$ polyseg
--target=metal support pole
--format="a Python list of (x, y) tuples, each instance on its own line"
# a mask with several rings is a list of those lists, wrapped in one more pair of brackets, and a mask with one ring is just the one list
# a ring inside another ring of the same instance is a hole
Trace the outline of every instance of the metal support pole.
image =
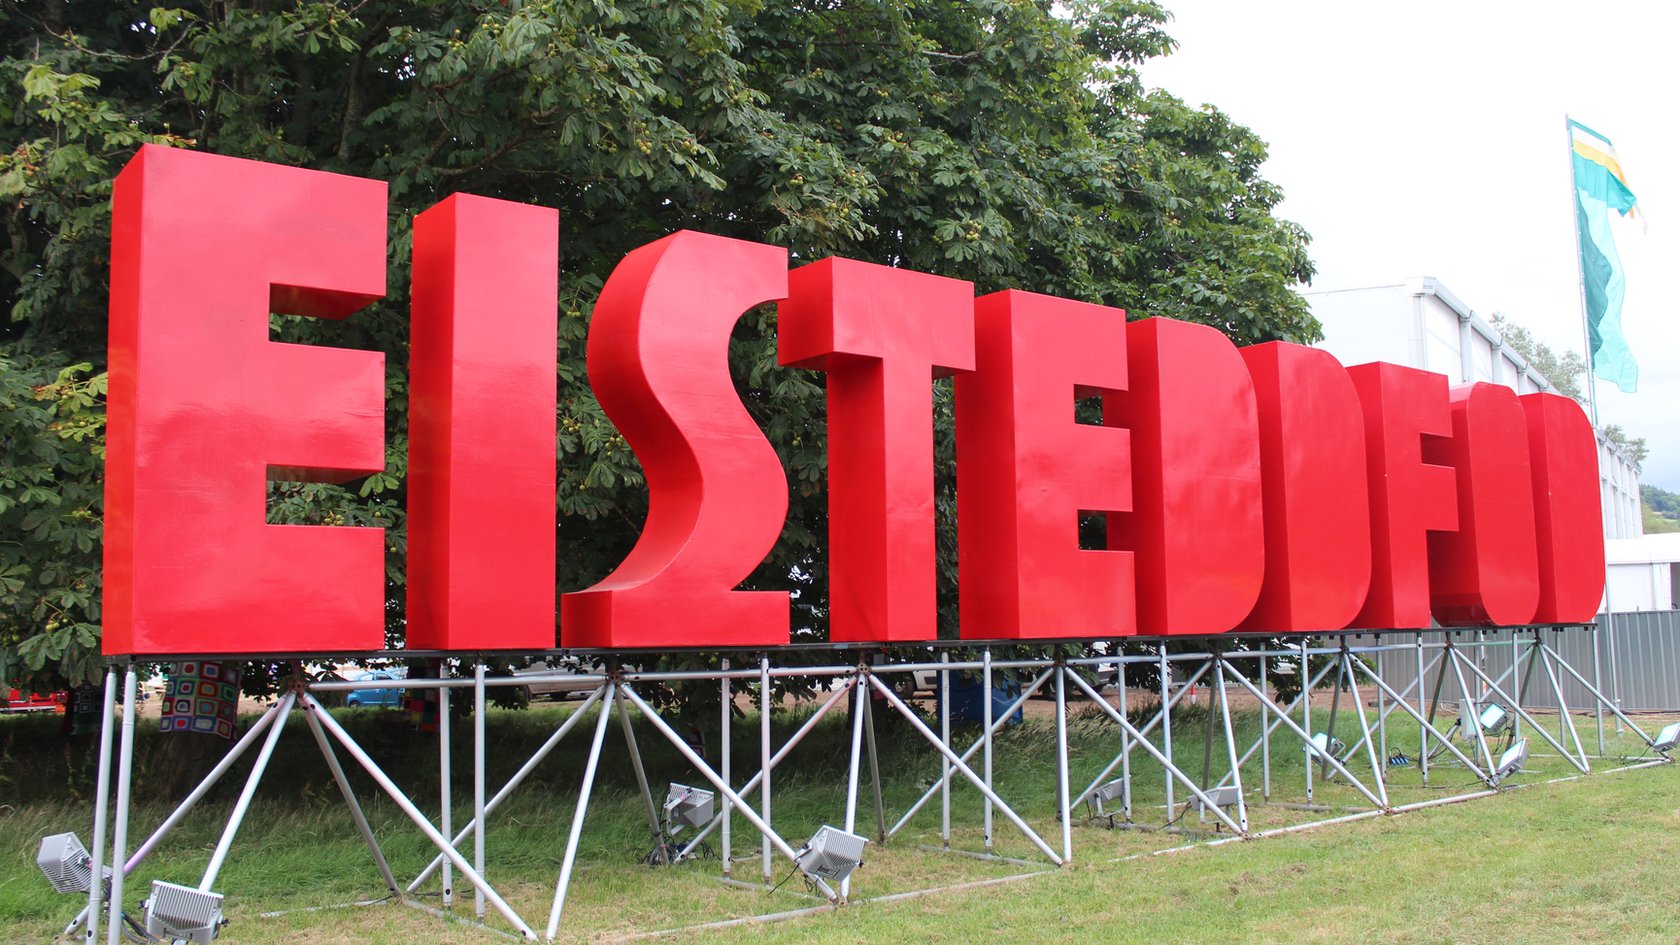
[[(716, 790), (736, 807), (741, 815), (781, 854), (797, 864), (798, 856), (792, 847), (737, 794), (719, 776), (629, 685), (624, 687), (628, 700), (639, 709), (647, 720)], [(823, 896), (831, 901), (837, 901), (838, 895), (821, 877), (808, 873), (807, 877)]]
[(1471, 728), (1487, 771), (1491, 774), (1496, 768), (1480, 722), (1480, 703), (1472, 698), (1462, 667), (1469, 661), (1463, 659), (1458, 649), (1449, 637), (1446, 648), (1446, 653), (1458, 682), (1462, 700), (1460, 715), (1460, 719)]
[(1608, 696), (1588, 681), (1555, 651), (1551, 655), (1554, 661), (1591, 692), (1601, 706), (1608, 706), (1619, 722), (1627, 725), (1648, 745), (1652, 743), (1652, 738), (1630, 718), (1626, 716), (1618, 705), (1614, 704)]
[(552, 942), (558, 931), (580, 840), (615, 698), (616, 683), (609, 681), (606, 685), (572, 820), (545, 932), (546, 939)]
[[(1338, 670), (1335, 675), (1331, 705), (1326, 728), (1326, 751), (1320, 755), (1322, 759), (1333, 753), (1327, 749), (1335, 742), (1335, 731), (1342, 691), (1343, 676), (1341, 659), (1347, 650), (1346, 635), (1341, 635), (1340, 640), (1340, 654), (1337, 658), (1338, 662)], [(1321, 780), (1328, 781), (1328, 763), (1321, 759), (1319, 776)]]
[[(92, 879), (85, 915), (87, 920), (85, 943), (92, 945), (98, 941), (98, 930), (105, 885), (102, 880), (109, 814), (110, 766), (114, 733), (112, 722), (115, 706), (117, 686), (115, 668), (107, 668), (103, 691), (103, 711), (100, 724), (100, 742), (90, 869)], [(121, 922), (118, 914), (113, 922)]]
[[(855, 688), (856, 676), (848, 677), (840, 689), (835, 690), (772, 757), (770, 763), (772, 770), (778, 765), (842, 698), (848, 695)], [(721, 814), (714, 818), (692, 838), (687, 843), (679, 855), (686, 858), (712, 830), (723, 826)], [(762, 772), (754, 774), (738, 792), (738, 796), (745, 797), (758, 787), (762, 779)], [(720, 776), (725, 783), (729, 783), (727, 774), (720, 771)]]
[(993, 763), (994, 731), (992, 693), (993, 685), (992, 651), (990, 647), (983, 649), (983, 688), (981, 701), (983, 706), (983, 770), (986, 789), (983, 804), (983, 835), (984, 851), (989, 854), (993, 852), (994, 827), (991, 794), (993, 778)]
[(1570, 714), (1560, 680), (1539, 640), (1539, 631), (1536, 631), (1536, 649), (1540, 654), (1544, 671), (1548, 679), (1559, 707), (1559, 712), (1562, 722), (1560, 736), (1567, 734), (1572, 740), (1577, 754), (1583, 762), (1587, 762), (1587, 756)]
[[(768, 655), (761, 657), (760, 667), (760, 771), (762, 775), (759, 818), (768, 826), (771, 822), (771, 702), (771, 683)], [(767, 835), (761, 835), (762, 882), (768, 887), (773, 884), (772, 865), (772, 845)]]
[[(548, 755), (593, 706), (600, 700), (604, 691), (604, 686), (593, 691), (588, 696), (489, 800), (484, 808), (486, 817), (497, 809), (501, 804)], [(441, 868), (452, 871), (450, 862), (441, 852), (432, 861), (407, 887), (407, 892), (414, 892), (435, 871)], [(459, 847), (471, 834), (474, 825), (470, 823), (452, 836), (451, 844)], [(439, 829), (446, 836), (450, 836), (446, 829)], [(446, 878), (446, 890), (450, 882)], [(449, 691), (443, 688), (440, 693)]]
[[(1520, 632), (1512, 629), (1511, 652), (1511, 671), (1513, 675), (1512, 691), (1514, 695), (1514, 706), (1520, 709), (1526, 692), (1525, 681), (1521, 668), (1521, 663), (1518, 651)], [(1521, 712), (1513, 713), (1512, 724), (1511, 744), (1522, 737), (1520, 726), (1523, 716)]]
[[(988, 735), (994, 735), (1005, 726), (1018, 709), (1048, 680), (1051, 670), (1046, 670), (1015, 698), (1001, 715), (995, 718), (988, 729), (958, 756), (965, 763), (986, 744)], [(910, 806), (900, 818), (888, 831), (888, 837), (895, 836), (931, 799), (944, 785), (943, 780), (926, 789), (917, 801)], [(948, 767), (948, 763), (942, 753), (942, 767)]]
[(302, 696), (305, 710), (314, 713), (323, 727), (363, 768), (434, 845), (448, 856), (464, 879), (485, 892), (486, 897), (502, 916), (526, 938), (535, 940), (536, 934), (505, 901), (489, 887), (484, 879), (448, 840), (432, 824), (418, 808), (312, 695), (306, 692)]
[(1593, 681), (1589, 686), (1599, 695), (1595, 700), (1596, 733), (1598, 754), (1602, 759), (1606, 753), (1604, 714), (1604, 701), (1602, 697), (1602, 664), (1600, 638), (1604, 630), (1602, 625), (1596, 623), (1591, 633), (1591, 643), (1593, 666)]
[(1061, 824), (1062, 846), (1062, 859), (1064, 863), (1072, 863), (1071, 814), (1069, 799), (1069, 776), (1067, 718), (1065, 689), (1069, 671), (1065, 663), (1058, 663), (1056, 670), (1055, 701), (1058, 775), (1057, 784), (1059, 813)]
[[(856, 833), (857, 798), (859, 787), (865, 711), (864, 704), (871, 697), (862, 685), (855, 685), (851, 711), (852, 731), (844, 819), (844, 828), (847, 833)], [(843, 902), (850, 894), (850, 876), (841, 882), (839, 892)], [(857, 670), (859, 680), (867, 678), (868, 670), (866, 666), (860, 665)]]
[[(1262, 718), (1261, 744), (1262, 766), (1262, 801), (1269, 803), (1271, 797), (1270, 742), (1271, 729)], [(1259, 663), (1259, 688), (1270, 697), (1271, 692), (1268, 679), (1268, 658), (1261, 657)], [(1223, 688), (1222, 670), (1220, 680)]]
[[(440, 833), (446, 836), (452, 836), (453, 810), (450, 690), (446, 687), (437, 689), (438, 701), (439, 766), (440, 794)], [(447, 912), (453, 908), (453, 864), (440, 853), (435, 862), (441, 862), (442, 908)], [(438, 675), (441, 680), (447, 671), (447, 664), (441, 659), (438, 663)], [(411, 892), (419, 880), (408, 888)], [(454, 842), (459, 843), (462, 838), (456, 838)]]
[(1405, 711), (1412, 716), (1441, 742), (1442, 746), (1480, 779), (1486, 782), (1490, 780), (1491, 773), (1482, 769), (1456, 746), (1452, 744), (1451, 740), (1434, 728), (1421, 712), (1415, 710), (1407, 703), (1378, 675), (1360, 663), (1354, 664), (1379, 688), (1387, 689), (1390, 696), (1396, 699), (1398, 705)]
[[(731, 783), (732, 745), (731, 739), (733, 698), (730, 679), (727, 674), (730, 668), (730, 662), (726, 656), (719, 662), (723, 674), (720, 679), (720, 768), (722, 779), (725, 783)], [(721, 801), (719, 818), (722, 873), (725, 878), (730, 877), (732, 869), (731, 834), (731, 803), (725, 796)]]
[(618, 691), (618, 718), (640, 794), (643, 801), (656, 857), (664, 857), (666, 839), (659, 811), (659, 806), (654, 797), (631, 722), (630, 715), (624, 704), (623, 688)]
[(1391, 807), (1386, 790), (1386, 767), (1383, 760), (1377, 756), (1375, 740), (1372, 735), (1366, 716), (1364, 701), (1356, 683), (1353, 665), (1357, 662), (1344, 645), (1341, 657), (1349, 696), (1359, 722), (1367, 758), (1372, 768), (1373, 776), (1382, 808), (1387, 809)]
[(1223, 668), (1223, 661), (1219, 660), (1215, 665), (1215, 683), (1217, 687), (1231, 777), (1236, 790), (1237, 821), (1241, 832), (1247, 833), (1249, 828), (1246, 810), (1246, 803), (1240, 774), (1241, 766), (1237, 759), (1233, 727)]
[[(485, 683), (485, 669), (482, 659), (477, 659), (474, 670), (474, 769), (473, 778), (474, 812), (473, 838), (474, 852), (474, 868), (481, 877), (485, 877), (485, 844), (486, 838), (485, 793), (486, 745), (486, 727), (487, 705)], [(482, 886), (476, 886), (474, 901), (476, 918), (482, 923), (485, 915), (485, 899)]]
[[(1131, 743), (1130, 735), (1123, 727), (1121, 731), (1122, 783), (1122, 810), (1126, 822), (1131, 823), (1133, 819), (1132, 783), (1130, 761)], [(1126, 667), (1123, 648), (1120, 654), (1122, 658), (1117, 664), (1117, 683), (1119, 690), (1119, 702), (1118, 711), (1124, 717), (1129, 716), (1128, 697), (1128, 687), (1126, 677)]]
[[(1221, 658), (1225, 671), (1252, 695), (1258, 699), (1263, 710), (1273, 712), (1305, 745), (1312, 746), (1312, 740), (1306, 729), (1301, 728), (1284, 712), (1262, 693), (1234, 666), (1227, 660)], [(1356, 778), (1352, 774), (1332, 753), (1327, 751), (1320, 753), (1329, 757), (1330, 765), (1364, 796), (1376, 806), (1383, 807), (1381, 799)], [(1307, 768), (1311, 767), (1310, 759)]]
[[(1171, 671), (1164, 643), (1158, 646), (1158, 663), (1160, 679), (1161, 704), (1163, 708), (1163, 720), (1162, 724), (1164, 764), (1168, 770), (1164, 772), (1165, 788), (1165, 803), (1168, 819), (1172, 819), (1172, 812), (1175, 806), (1172, 772), (1174, 768), (1171, 759), (1173, 755), (1172, 744), (1171, 717), (1169, 694)], [(1145, 743), (1146, 752), (1155, 754), (1152, 746)]]
[[(1158, 749), (1134, 730), (1132, 734), (1134, 741), (1166, 769), (1169, 777), (1177, 777), (1195, 798), (1201, 801), (1205, 809), (1236, 833), (1245, 833), (1241, 826), (1214, 803), (1209, 795), (1196, 785), (1195, 781), (1179, 769), (1168, 755)], [(1080, 688), (1120, 727), (1131, 727), (1130, 722), (1120, 715), (1104, 700), (1090, 688), (1084, 680), (1074, 675), (1073, 680), (1076, 687)]]
[(872, 702), (872, 699), (864, 702), (863, 714), (865, 730), (865, 746), (869, 762), (872, 788), (872, 796), (877, 829), (877, 841), (883, 843), (888, 839), (882, 783)]
[[(1377, 692), (1377, 719), (1378, 737), (1380, 741), (1379, 754), (1386, 772), (1387, 761), (1391, 756), (1388, 749), (1387, 734), (1387, 720), (1390, 710), (1387, 704), (1386, 694), (1379, 688)], [(1379, 655), (1379, 669), (1383, 658)]]
[[(131, 661), (125, 669), (123, 704), (117, 778), (117, 793), (112, 843), (112, 864), (123, 862), (127, 852), (127, 832), (130, 809), (137, 681), (135, 665)], [(114, 869), (111, 882), (110, 899), (110, 920), (107, 924), (107, 945), (120, 945), (123, 933), (122, 910), (125, 869)], [(96, 875), (92, 878), (96, 885), (101, 879)]]
[(1424, 699), (1423, 695), (1425, 686), (1424, 651), (1423, 633), (1419, 632), (1416, 636), (1416, 655), (1418, 708), (1420, 745), (1419, 754), (1419, 763), (1422, 782), (1424, 786), (1428, 785), (1428, 768), (1430, 752), (1428, 738), (1429, 724), (1421, 719), (1424, 708)]
[[(1311, 703), (1311, 686), (1306, 683), (1310, 679), (1308, 637), (1302, 637), (1300, 643), (1300, 678), (1303, 682), (1301, 705), (1302, 718), (1300, 729), (1306, 732), (1306, 743), (1310, 748), (1312, 744)], [(1312, 805), (1314, 799), (1313, 780), (1313, 766), (1309, 752), (1304, 768), (1305, 784), (1305, 802)]]
[(329, 769), (375, 862), (376, 866), (386, 883), (390, 896), (399, 899), (403, 897), (402, 891), (378, 843), (373, 831), (321, 726), (312, 714), (305, 712), (305, 719)]
[(938, 737), (887, 687), (877, 677), (871, 676), (867, 680), (918, 732), (926, 741), (939, 749), (942, 755), (951, 761), (954, 767), (990, 800), (1004, 816), (1050, 859), (1059, 866), (1063, 860), (1026, 823), (971, 769), (946, 746), (939, 742)]
[(281, 697), (279, 711), (260, 750), (245, 784), (213, 853), (198, 888), (202, 892), (209, 892), (212, 888), (268, 764), (283, 728), (288, 713), (296, 698), (295, 692), (288, 692)]
[[(1244, 765), (1263, 747), (1263, 740), (1257, 739), (1238, 759), (1239, 765)], [(1284, 724), (1281, 718), (1266, 720), (1263, 713), (1262, 735), (1266, 737)], [(1306, 696), (1310, 687), (1304, 689), (1289, 705), (1280, 707), (1282, 715), (1286, 715), (1294, 710)], [(1337, 664), (1332, 663), (1325, 666), (1312, 681), (1311, 685), (1316, 685), (1333, 669), (1337, 668)], [(1225, 786), (1230, 777), (1228, 776), (1215, 784), (1216, 788)], [(1262, 689), (1265, 694), (1270, 698), (1269, 691)], [(1143, 731), (1147, 734), (1147, 726)]]
[[(951, 823), (950, 784), (951, 772), (949, 761), (941, 755), (941, 840), (943, 849), (949, 850), (951, 845)], [(950, 747), (950, 698), (949, 669), (941, 668), (939, 675), (940, 683), (939, 700), (941, 731), (941, 742)], [(949, 665), (949, 651), (941, 651), (941, 667)], [(981, 697), (989, 703), (991, 693), (985, 692)]]

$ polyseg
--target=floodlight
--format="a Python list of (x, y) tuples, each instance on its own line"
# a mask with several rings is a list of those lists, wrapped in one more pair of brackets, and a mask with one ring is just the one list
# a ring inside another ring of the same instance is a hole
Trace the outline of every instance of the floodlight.
[[(91, 857), (75, 833), (68, 832), (43, 838), (37, 857), (37, 865), (48, 878), (55, 891), (62, 893), (86, 893), (91, 889)], [(108, 866), (102, 868), (102, 875), (108, 884), (112, 871)]]
[(796, 855), (797, 866), (808, 876), (819, 877), (832, 883), (844, 882), (862, 862), (863, 850), (868, 842), (867, 838), (824, 824)]
[(1674, 722), (1661, 730), (1651, 746), (1653, 750), (1666, 755), (1680, 743), (1680, 722)]
[(1125, 778), (1113, 780), (1102, 785), (1093, 790), (1087, 797), (1087, 803), (1093, 817), (1107, 816), (1108, 812), (1103, 808), (1106, 803), (1123, 798), (1126, 785)]
[[(1240, 790), (1234, 786), (1223, 786), (1205, 789), (1202, 793), (1206, 795), (1212, 802), (1212, 807), (1223, 808), (1234, 806), (1240, 798)], [(1192, 795), (1190, 802), (1192, 808), (1199, 813), (1205, 813), (1209, 805), (1204, 804), (1202, 798)]]
[(161, 881), (154, 881), (151, 895), (144, 904), (144, 923), (146, 932), (149, 936), (193, 943), (197, 945), (209, 945), (225, 923), (222, 911), (223, 895)]
[(1306, 749), (1309, 754), (1316, 752), (1321, 755), (1340, 756), (1345, 750), (1346, 746), (1342, 740), (1330, 737), (1327, 733), (1319, 732), (1313, 736), (1310, 746)]
[(1522, 738), (1504, 752), (1501, 756), (1494, 773), (1494, 783), (1496, 784), (1519, 771), (1524, 765), (1528, 757), (1527, 738)]
[(1495, 703), (1488, 703), (1477, 718), (1484, 732), (1488, 734), (1494, 734), (1501, 730), (1509, 721), (1509, 716), (1505, 708)]
[(670, 783), (664, 807), (664, 813), (668, 824), (680, 830), (683, 826), (697, 828), (707, 825), (714, 817), (715, 797), (713, 792), (676, 783)]

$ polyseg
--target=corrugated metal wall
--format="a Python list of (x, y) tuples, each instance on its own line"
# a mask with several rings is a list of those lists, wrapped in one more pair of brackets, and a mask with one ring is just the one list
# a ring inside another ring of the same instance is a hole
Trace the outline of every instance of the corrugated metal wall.
[[(1597, 633), (1583, 630), (1542, 631), (1543, 639), (1589, 682), (1594, 679), (1593, 637), (1599, 637), (1601, 691), (1613, 697), (1619, 693), (1622, 707), (1628, 711), (1680, 711), (1680, 611), (1667, 610), (1600, 615)], [(1513, 630), (1489, 631), (1479, 635), (1488, 645), (1478, 648), (1471, 645), (1479, 638), (1477, 631), (1455, 631), (1455, 643), (1489, 676), (1497, 681), (1511, 668)], [(1530, 664), (1526, 658), (1534, 631), (1524, 631), (1517, 652), (1524, 657), (1521, 672), (1525, 682), (1522, 703), (1525, 707), (1556, 708), (1556, 700), (1541, 661)], [(1380, 669), (1385, 680), (1402, 693), (1416, 679), (1416, 655), (1409, 650), (1379, 653)], [(1564, 697), (1571, 708), (1589, 707), (1592, 698), (1585, 687), (1559, 668)], [(1457, 703), (1459, 696), (1457, 678), (1449, 672), (1439, 696), (1444, 703)], [(1424, 698), (1430, 698), (1445, 663), (1426, 672)], [(1447, 633), (1438, 631), (1424, 633), (1425, 644), (1441, 644)], [(1464, 675), (1474, 694), (1479, 692), (1478, 680), (1469, 671)], [(1510, 677), (1499, 684), (1509, 694), (1518, 684)], [(1441, 650), (1425, 649), (1425, 665)], [(1382, 642), (1393, 643), (1405, 638), (1386, 634)], [(1409, 701), (1416, 702), (1416, 693), (1407, 693)]]

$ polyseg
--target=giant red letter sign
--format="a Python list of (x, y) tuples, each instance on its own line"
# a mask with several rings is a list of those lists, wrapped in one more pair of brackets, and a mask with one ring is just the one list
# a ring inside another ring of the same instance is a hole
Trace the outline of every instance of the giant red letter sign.
[(930, 375), (974, 369), (973, 294), (971, 283), (846, 259), (825, 259), (792, 272), (789, 298), (779, 309), (779, 362), (827, 371), (831, 639), (838, 642), (889, 642), (927, 640), (936, 637), (934, 479)]
[(1444, 625), (1521, 625), (1532, 621), (1540, 593), (1536, 548), (1535, 512), (1525, 416), (1514, 392), (1500, 384), (1476, 383), (1451, 389), (1453, 436), (1448, 447), (1456, 475), (1459, 530), (1428, 535), (1431, 606), (1436, 620)]
[(1533, 482), (1541, 591), (1535, 623), (1592, 622), (1603, 593), (1605, 570), (1603, 529), (1596, 436), (1584, 412), (1572, 399), (1552, 393), (1533, 393), (1519, 397), (1527, 422)]
[(649, 511), (645, 529), (626, 560), (600, 584), (562, 597), (562, 642), (570, 647), (757, 646), (787, 643), (790, 596), (785, 592), (733, 590), (774, 546), (787, 512), (787, 482), (777, 456), (738, 398), (729, 374), (727, 355), (732, 326), (748, 308), (785, 297), (788, 277), (786, 249), (683, 230), (632, 252), (616, 267), (596, 303), (588, 344), (588, 372), (597, 398), (642, 463), (649, 488)]
[(415, 217), (413, 241), (413, 298), (410, 385), (407, 646), (420, 649), (545, 649), (555, 646), (555, 365), (557, 262), (557, 213), (552, 209), (458, 194)]
[(1097, 305), (1016, 291), (1003, 291), (975, 301), (976, 371), (956, 378), (961, 633), (965, 638), (1104, 637), (1136, 633), (1133, 555), (1126, 551), (1079, 549), (1078, 514), (1083, 510), (1123, 513), (1131, 510), (1130, 443), (1128, 430), (1075, 423), (1073, 398), (1122, 391), (1127, 387), (1125, 312)]
[(1426, 461), (1424, 438), (1450, 437), (1453, 428), (1445, 376), (1379, 361), (1347, 368), (1358, 393), (1365, 424), (1372, 541), (1372, 572), (1369, 596), (1356, 621), (1363, 628), (1416, 628), (1430, 625), (1427, 530), (1456, 530), (1458, 521), (1453, 469)]
[(341, 319), (384, 294), (386, 187), (380, 182), (147, 145), (126, 167), (115, 184), (113, 211), (109, 423), (105, 532), (104, 649), (109, 654), (311, 652), (377, 649), (383, 645), (384, 562), (382, 529), (264, 525), (266, 478), (339, 482), (383, 468), (383, 355), (371, 352), (269, 342), (270, 311)]
[(1285, 631), (1331, 630), (1346, 627), (1362, 608), (1370, 582), (1371, 550), (1364, 428), (1356, 392), (1343, 366), (1327, 351), (1279, 342), (1241, 348), (1255, 386), (1259, 409), (1266, 556), (1264, 581), (1258, 604), (1243, 625), (1243, 629)]
[(1260, 450), (1255, 392), (1245, 364), (1232, 342), (1212, 327), (1154, 317), (1128, 325), (1129, 394), (1105, 404), (1105, 423), (1132, 429), (1133, 514), (1109, 517), (1109, 547), (1136, 551), (1138, 630), (1148, 634), (1214, 633), (1233, 629), (1252, 609), (1262, 583), (1264, 563)]

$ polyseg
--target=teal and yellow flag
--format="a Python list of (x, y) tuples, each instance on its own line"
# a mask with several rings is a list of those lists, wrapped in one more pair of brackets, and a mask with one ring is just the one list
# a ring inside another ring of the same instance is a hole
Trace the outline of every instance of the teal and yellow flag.
[(1609, 139), (1570, 119), (1580, 265), (1590, 345), (1589, 364), (1593, 375), (1614, 382), (1622, 391), (1632, 393), (1637, 389), (1638, 368), (1620, 328), (1625, 281), (1610, 229), (1609, 211), (1614, 210), (1624, 216), (1634, 212), (1636, 201)]

